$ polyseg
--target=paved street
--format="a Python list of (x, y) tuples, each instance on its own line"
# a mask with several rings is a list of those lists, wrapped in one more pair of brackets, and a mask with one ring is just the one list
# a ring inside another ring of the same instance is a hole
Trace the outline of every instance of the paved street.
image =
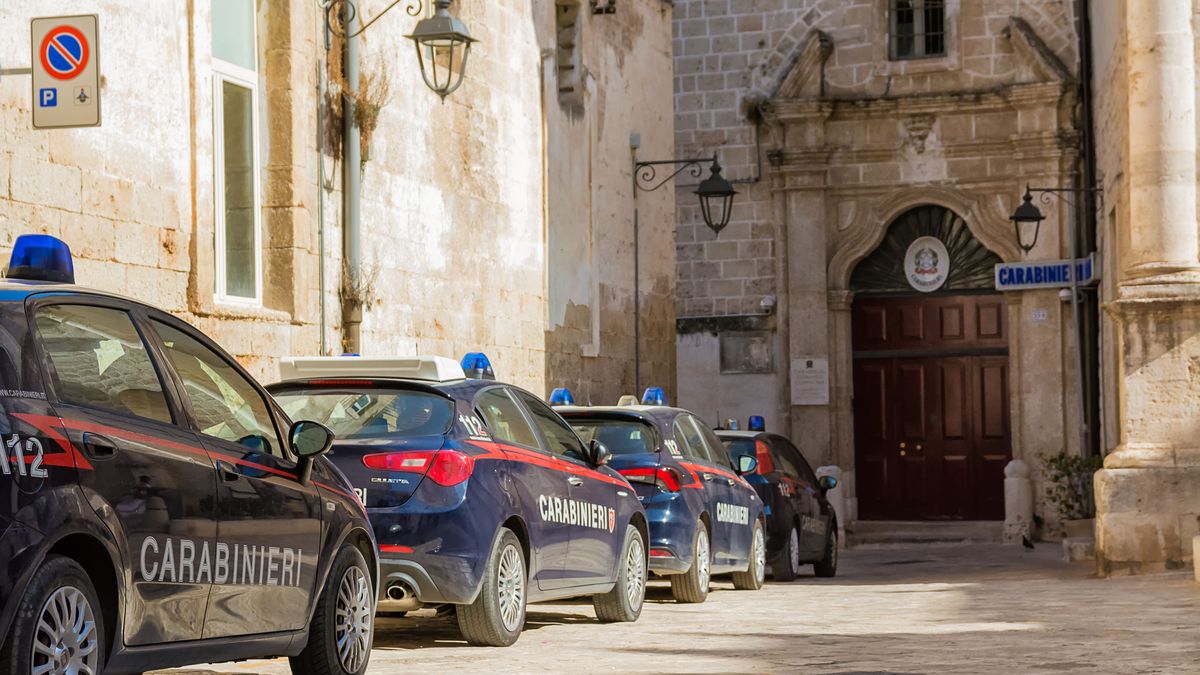
[[(1179, 673), (1200, 671), (1200, 587), (1185, 574), (1095, 580), (1088, 564), (1066, 565), (1058, 560), (1059, 546), (1042, 543), (1035, 552), (995, 545), (850, 550), (844, 554), (839, 577), (822, 581), (808, 575), (791, 584), (772, 584), (759, 593), (737, 592), (724, 582), (703, 606), (674, 605), (665, 585), (652, 586), (650, 600), (638, 624), (599, 626), (589, 603), (561, 603), (531, 607), (527, 631), (515, 647), (504, 649), (470, 648), (458, 639), (454, 624), (425, 611), (413, 618), (380, 620), (370, 672), (383, 674), (415, 669), (430, 672), (773, 672), (796, 671), (828, 673), (893, 672), (915, 673), (1048, 672)], [(173, 673), (287, 674), (285, 660), (187, 668)]]

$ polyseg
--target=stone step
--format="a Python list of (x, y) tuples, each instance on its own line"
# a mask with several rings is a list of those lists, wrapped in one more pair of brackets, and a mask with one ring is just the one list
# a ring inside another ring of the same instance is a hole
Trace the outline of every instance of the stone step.
[(856, 521), (845, 526), (847, 546), (860, 547), (917, 544), (999, 543), (1003, 536), (1003, 521)]

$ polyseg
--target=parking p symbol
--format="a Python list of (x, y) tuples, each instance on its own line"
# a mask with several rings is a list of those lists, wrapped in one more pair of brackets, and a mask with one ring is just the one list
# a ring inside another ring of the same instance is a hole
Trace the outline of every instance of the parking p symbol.
[(57, 103), (57, 88), (43, 88), (39, 90), (40, 107), (56, 107)]

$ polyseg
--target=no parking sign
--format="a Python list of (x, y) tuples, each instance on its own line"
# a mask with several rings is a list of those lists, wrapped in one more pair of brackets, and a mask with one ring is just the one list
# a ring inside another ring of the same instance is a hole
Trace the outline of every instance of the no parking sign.
[(38, 18), (31, 21), (33, 127), (38, 128), (54, 128), (96, 126), (100, 124), (100, 109), (98, 23), (96, 14), (75, 16)]

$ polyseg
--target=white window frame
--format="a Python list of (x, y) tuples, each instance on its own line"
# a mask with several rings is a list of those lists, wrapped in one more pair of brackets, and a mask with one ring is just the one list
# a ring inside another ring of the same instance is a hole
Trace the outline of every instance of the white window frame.
[[(263, 244), (261, 174), (260, 124), (258, 72), (222, 60), (213, 56), (213, 99), (214, 131), (213, 136), (215, 225), (215, 298), (218, 302), (236, 305), (261, 306), (263, 293)], [(252, 211), (254, 232), (255, 292), (253, 298), (227, 294), (225, 195), (224, 118), (223, 86), (226, 82), (249, 90), (251, 95), (252, 117), (252, 137), (254, 194)], [(254, 36), (254, 53), (257, 61), (257, 17), (255, 17)]]

